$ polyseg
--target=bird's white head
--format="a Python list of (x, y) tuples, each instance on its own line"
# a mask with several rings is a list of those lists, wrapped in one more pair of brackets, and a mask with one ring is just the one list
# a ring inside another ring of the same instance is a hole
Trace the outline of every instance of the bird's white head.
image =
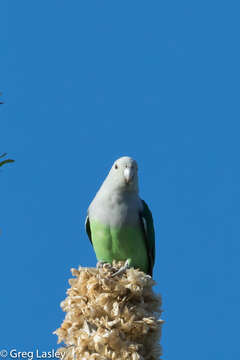
[(130, 157), (124, 156), (115, 161), (110, 171), (106, 180), (109, 183), (116, 189), (122, 190), (123, 191), (134, 191), (138, 192), (138, 169), (137, 162), (133, 159)]

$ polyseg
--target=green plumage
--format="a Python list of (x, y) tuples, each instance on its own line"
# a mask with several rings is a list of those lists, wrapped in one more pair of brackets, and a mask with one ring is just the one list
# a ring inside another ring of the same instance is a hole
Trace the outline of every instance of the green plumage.
[(90, 222), (88, 216), (86, 222), (86, 230), (90, 240), (94, 248), (98, 261), (112, 263), (113, 260), (124, 261), (129, 260), (129, 265), (138, 268), (152, 276), (152, 272), (155, 260), (155, 238), (152, 214), (146, 203), (142, 199), (143, 207), (143, 211), (139, 213), (140, 226), (136, 227), (127, 226), (116, 228), (118, 227), (112, 227), (102, 224), (97, 221), (92, 221)]

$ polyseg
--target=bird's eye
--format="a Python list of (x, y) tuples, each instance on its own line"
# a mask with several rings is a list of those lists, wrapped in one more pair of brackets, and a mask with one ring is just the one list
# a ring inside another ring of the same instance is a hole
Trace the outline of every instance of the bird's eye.
[(118, 169), (118, 165), (116, 163), (115, 165), (115, 169)]

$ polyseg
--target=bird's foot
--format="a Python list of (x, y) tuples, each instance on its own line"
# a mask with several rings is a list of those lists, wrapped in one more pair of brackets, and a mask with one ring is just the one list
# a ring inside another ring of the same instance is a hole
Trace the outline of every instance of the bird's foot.
[(129, 260), (127, 259), (124, 265), (116, 272), (112, 275), (111, 276), (112, 278), (116, 276), (121, 275), (126, 272), (126, 270), (130, 268)]
[(96, 265), (97, 269), (102, 268), (103, 268), (104, 263), (105, 264), (109, 264), (107, 262), (103, 261), (98, 261)]

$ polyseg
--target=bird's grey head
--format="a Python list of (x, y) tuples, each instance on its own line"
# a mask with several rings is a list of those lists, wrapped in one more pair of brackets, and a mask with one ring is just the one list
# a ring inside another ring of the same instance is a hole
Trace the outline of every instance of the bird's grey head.
[(107, 179), (106, 179), (109, 184), (117, 190), (118, 189), (122, 191), (134, 191), (138, 192), (138, 169), (137, 162), (133, 159), (130, 157), (124, 156), (115, 161), (108, 175)]

